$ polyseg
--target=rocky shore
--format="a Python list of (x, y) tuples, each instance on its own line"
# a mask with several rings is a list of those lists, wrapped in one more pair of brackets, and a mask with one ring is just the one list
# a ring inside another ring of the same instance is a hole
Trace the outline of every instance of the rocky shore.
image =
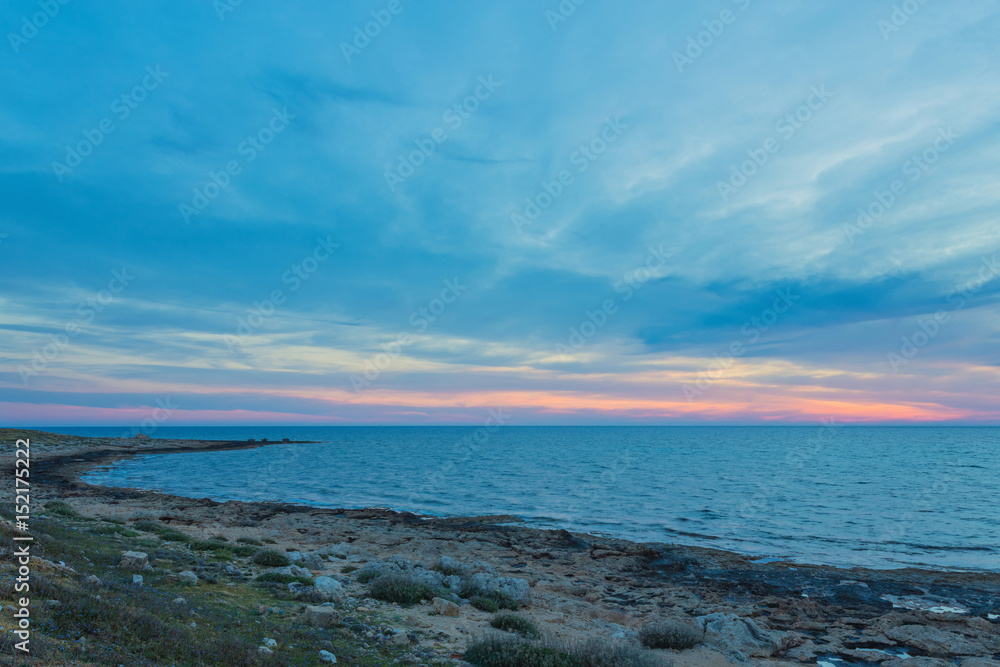
[[(522, 664), (722, 665), (881, 664), (887, 667), (1000, 667), (1000, 575), (992, 573), (849, 569), (753, 560), (737, 554), (687, 546), (647, 544), (520, 526), (514, 517), (432, 518), (380, 509), (327, 509), (278, 503), (213, 502), (138, 490), (96, 487), (79, 480), (91, 467), (138, 454), (264, 446), (268, 443), (87, 438), (32, 432), (32, 503), (40, 525), (52, 531), (53, 542), (75, 540), (104, 554), (76, 562), (40, 561), (40, 577), (63, 578), (76, 595), (100, 595), (90, 576), (108, 587), (133, 585), (172, 596), (164, 616), (189, 618), (180, 611), (196, 593), (209, 606), (221, 596), (247, 617), (241, 631), (253, 633), (262, 625), (284, 637), (247, 636), (254, 659), (262, 664), (373, 664), (492, 664), (489, 652), (520, 651)], [(96, 646), (101, 638), (50, 637), (50, 652), (65, 664), (96, 664), (78, 644)], [(13, 469), (14, 431), (1, 431), (3, 465)], [(60, 605), (44, 610), (57, 627)], [(103, 534), (101, 547), (85, 541)], [(3, 590), (5, 608), (13, 595)]]

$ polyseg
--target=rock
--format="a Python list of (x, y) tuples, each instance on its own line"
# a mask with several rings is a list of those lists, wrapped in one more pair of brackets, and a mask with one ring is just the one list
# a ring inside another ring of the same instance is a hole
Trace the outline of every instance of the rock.
[(307, 606), (304, 613), (304, 619), (306, 624), (314, 627), (325, 628), (333, 627), (338, 624), (340, 619), (338, 613), (334, 608), (326, 606)]
[(312, 577), (312, 573), (308, 570), (304, 568), (292, 564), (289, 568), (291, 574), (295, 576), (304, 577)]
[(269, 648), (265, 646), (260, 646), (257, 650), (259, 654), (265, 656), (269, 656), (273, 654), (273, 651)]
[(61, 606), (61, 602), (58, 600), (52, 599), (50, 599), (45, 601), (46, 606), (52, 608), (58, 607)]
[(432, 603), (434, 613), (443, 616), (452, 616), (457, 617), (460, 613), (460, 608), (458, 604), (439, 597), (434, 597)]
[(302, 552), (296, 551), (285, 552), (285, 556), (286, 556), (290, 562), (295, 563), (301, 560), (303, 556)]
[(314, 585), (317, 593), (325, 599), (330, 600), (339, 599), (343, 597), (346, 592), (342, 584), (333, 578), (325, 576), (320, 576), (315, 579)]
[(324, 650), (319, 650), (319, 658), (321, 662), (336, 663), (337, 659), (335, 655), (328, 651)]
[(391, 643), (395, 645), (402, 646), (406, 646), (410, 644), (410, 639), (408, 635), (404, 632), (400, 632), (393, 635), (391, 639)]
[(792, 660), (797, 660), (801, 662), (810, 662), (814, 660), (817, 655), (816, 651), (817, 647), (815, 643), (811, 641), (806, 641), (805, 643), (789, 650), (784, 653), (784, 656)]
[(193, 621), (188, 625), (193, 629), (197, 629), (197, 623), (194, 621)]
[(142, 552), (126, 551), (122, 555), (118, 565), (120, 568), (135, 571), (140, 571), (148, 565), (148, 555)]
[(456, 591), (461, 588), (461, 577), (457, 575), (451, 575), (444, 577), (442, 584), (443, 586)]
[(391, 556), (386, 561), (395, 564), (405, 571), (411, 570), (414, 566), (412, 562), (399, 554)]
[(363, 578), (377, 578), (387, 574), (393, 574), (403, 572), (399, 565), (393, 563), (378, 561), (369, 561), (352, 574), (356, 577)]
[(98, 577), (94, 575), (90, 575), (83, 581), (88, 585), (96, 587), (102, 585), (101, 581)]
[(178, 573), (177, 577), (180, 582), (186, 584), (191, 585), (195, 585), (198, 583), (199, 579), (198, 575), (193, 572), (194, 571), (186, 570)]
[(466, 574), (468, 571), (468, 567), (453, 557), (447, 556), (442, 556), (438, 561), (435, 568), (444, 573), (451, 575), (453, 574), (458, 575)]
[(264, 638), (262, 644), (267, 647), (272, 648), (277, 647), (277, 641), (272, 638)]
[(962, 662), (960, 667), (1000, 667), (1000, 661), (998, 661), (980, 657), (975, 657), (971, 658), (967, 658)]
[(959, 634), (924, 625), (902, 625), (887, 629), (884, 633), (886, 637), (893, 640), (918, 649), (933, 656), (949, 657), (982, 655), (988, 652), (982, 646), (971, 642)]
[(954, 667), (952, 663), (944, 660), (922, 656), (904, 658), (896, 658), (880, 663), (880, 667)]
[(183, 605), (187, 602), (185, 598), (181, 597), (178, 597), (172, 600), (172, 604), (179, 605)]
[(143, 576), (138, 574), (134, 574), (132, 578), (132, 583), (136, 585), (142, 585), (143, 583)]
[(415, 570), (409, 573), (409, 576), (417, 582), (429, 585), (433, 588), (439, 588), (443, 586), (444, 576), (439, 572), (431, 570)]
[(324, 567), (322, 558), (318, 555), (313, 553), (308, 554), (304, 554), (299, 564), (303, 567), (312, 570), (320, 570)]
[(525, 605), (530, 604), (530, 586), (527, 580), (510, 577), (498, 576), (487, 572), (473, 574), (469, 582), (474, 586), (488, 592), (498, 591), (510, 597), (520, 604)]
[(705, 643), (723, 651), (732, 662), (746, 662), (750, 656), (761, 657), (769, 657), (782, 648), (784, 633), (764, 629), (751, 619), (740, 617), (734, 614), (715, 613), (699, 617), (695, 620), (705, 632)]

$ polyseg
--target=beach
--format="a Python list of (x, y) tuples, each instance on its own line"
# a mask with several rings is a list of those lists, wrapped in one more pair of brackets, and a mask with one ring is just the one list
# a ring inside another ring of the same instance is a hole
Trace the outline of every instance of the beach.
[[(917, 667), (952, 664), (975, 667), (1000, 664), (1000, 575), (994, 572), (848, 569), (788, 562), (765, 562), (735, 553), (690, 546), (638, 542), (524, 526), (513, 516), (430, 517), (382, 509), (334, 509), (292, 504), (195, 499), (136, 489), (98, 487), (79, 480), (91, 468), (141, 454), (266, 447), (274, 443), (101, 438), (3, 431), (3, 464), (13, 471), (15, 438), (31, 438), (31, 504), (37, 528), (58, 538), (36, 541), (37, 569), (52, 591), (73, 590), (75, 597), (127, 592), (134, 572), (122, 566), (122, 553), (141, 552), (149, 561), (137, 569), (145, 592), (162, 591), (165, 618), (194, 618), (191, 641), (207, 641), (209, 619), (261, 664), (323, 664), (320, 650), (337, 655), (340, 664), (460, 664), (472, 642), (489, 634), (496, 612), (461, 595), (475, 581), (480, 592), (510, 602), (551, 645), (578, 645), (592, 639), (639, 649), (644, 628), (664, 622), (691, 629), (697, 635), (689, 648), (642, 649), (649, 657), (678, 665), (770, 664), (878, 664)], [(42, 641), (55, 664), (102, 664), (100, 642), (77, 625), (65, 636), (51, 636)], [(372, 599), (372, 585), (387, 576), (429, 584), (439, 595), (409, 605)], [(290, 564), (270, 568), (225, 547), (239, 544), (286, 554)], [(50, 605), (35, 597), (36, 622), (59, 616), (69, 603)], [(177, 608), (226, 604), (232, 613), (203, 612), (202, 621)], [(286, 583), (276, 576), (267, 588), (255, 582), (262, 574), (291, 567), (283, 572), (300, 580)], [(315, 618), (323, 605), (338, 617), (327, 625)], [(11, 591), (4, 591), (4, 607), (14, 604)], [(87, 584), (87, 577), (98, 577), (101, 585)], [(288, 638), (260, 636), (265, 630)], [(78, 551), (65, 542), (81, 541)], [(8, 522), (4, 535), (16, 534)]]

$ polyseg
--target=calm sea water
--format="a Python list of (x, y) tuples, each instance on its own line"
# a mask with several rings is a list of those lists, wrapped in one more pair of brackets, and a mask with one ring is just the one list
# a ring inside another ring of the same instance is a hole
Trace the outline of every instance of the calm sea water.
[[(558, 527), (643, 541), (692, 544), (802, 562), (887, 568), (911, 565), (1000, 571), (1000, 428), (874, 427), (503, 427), (491, 432), (471, 427), (161, 427), (153, 436), (246, 440), (251, 438), (318, 440), (318, 444), (278, 445), (251, 450), (142, 456), (87, 475), (90, 483), (157, 489), (180, 495), (227, 500), (276, 500), (330, 507), (385, 507), (437, 515), (513, 514), (539, 527)], [(120, 429), (71, 428), (68, 433), (120, 435)]]

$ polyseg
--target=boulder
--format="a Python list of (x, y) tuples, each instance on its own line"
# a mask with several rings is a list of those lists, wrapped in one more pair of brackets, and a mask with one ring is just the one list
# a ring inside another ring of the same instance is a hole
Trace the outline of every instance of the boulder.
[(177, 574), (177, 577), (180, 582), (189, 585), (195, 585), (199, 582), (199, 578), (197, 574), (189, 570), (185, 570), (187, 571), (182, 571)]
[(313, 553), (303, 555), (298, 564), (302, 567), (311, 570), (321, 570), (324, 566), (322, 558), (318, 555)]
[(417, 582), (429, 585), (433, 588), (439, 588), (443, 586), (444, 576), (438, 571), (417, 569), (410, 572), (409, 576)]
[(387, 574), (395, 574), (403, 571), (399, 565), (393, 563), (378, 561), (369, 561), (354, 572), (355, 577), (363, 578), (377, 578)]
[(98, 577), (94, 575), (89, 575), (84, 581), (87, 585), (97, 587), (102, 585), (101, 581)]
[(695, 620), (705, 632), (705, 643), (722, 651), (732, 662), (747, 662), (750, 657), (769, 657), (782, 648), (784, 633), (763, 629), (752, 619), (724, 613), (715, 613), (699, 617)]
[(304, 613), (304, 620), (307, 625), (320, 628), (329, 628), (337, 625), (340, 619), (339, 614), (333, 607), (323, 606), (307, 606)]
[(473, 586), (487, 592), (498, 591), (508, 596), (520, 604), (527, 605), (530, 601), (530, 586), (527, 580), (511, 577), (505, 577), (483, 572), (472, 575), (470, 582)]
[(442, 556), (438, 561), (435, 568), (442, 572), (450, 575), (455, 574), (459, 575), (466, 574), (469, 568), (464, 564), (452, 557), (448, 556)]
[(325, 576), (320, 576), (315, 579), (314, 584), (317, 593), (324, 599), (328, 600), (341, 599), (345, 594), (345, 590), (342, 584), (333, 578)]
[(127, 551), (122, 554), (118, 566), (123, 569), (137, 571), (142, 571), (145, 567), (149, 565), (148, 560), (148, 556), (145, 552)]
[(886, 629), (884, 633), (888, 638), (919, 650), (932, 656), (950, 657), (961, 656), (974, 656), (986, 654), (985, 648), (977, 643), (973, 643), (958, 633), (942, 630), (932, 626), (909, 624)]
[(436, 615), (447, 616), (457, 617), (460, 613), (460, 608), (458, 604), (436, 596), (432, 601), (433, 610)]
[(325, 650), (319, 650), (319, 658), (321, 662), (325, 662), (335, 664), (337, 661), (336, 656), (330, 652)]

